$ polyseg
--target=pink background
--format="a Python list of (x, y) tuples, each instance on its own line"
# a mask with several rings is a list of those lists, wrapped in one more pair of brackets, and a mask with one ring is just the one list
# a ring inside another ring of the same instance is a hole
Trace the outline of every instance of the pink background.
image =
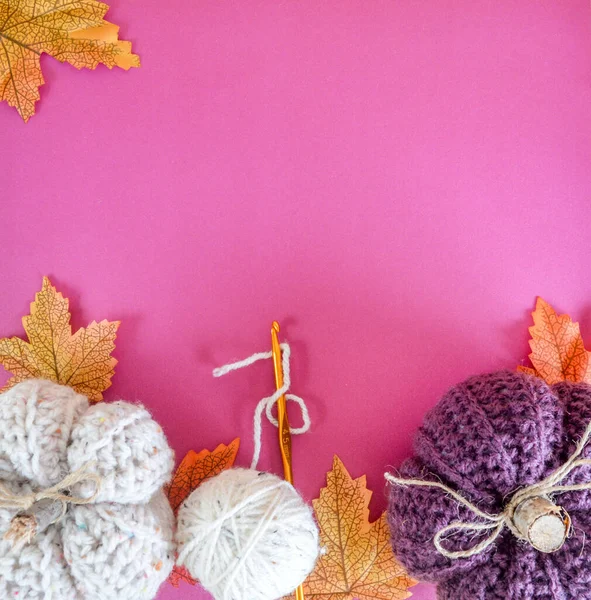
[[(20, 321), (46, 273), (72, 301), (75, 326), (100, 318), (121, 319), (117, 373), (107, 397), (143, 400), (162, 422), (178, 455), (242, 437), (239, 464), (248, 465), (251, 455), (251, 415), (258, 398), (274, 390), (270, 363), (216, 381), (211, 376), (212, 367), (269, 347), (269, 324), (276, 317), (293, 346), (293, 390), (307, 399), (313, 420), (312, 433), (294, 442), (296, 481), (308, 500), (316, 495), (337, 452), (355, 477), (365, 473), (374, 492), (373, 515), (385, 507), (382, 472), (411, 453), (411, 440), (425, 413), (448, 386), (476, 372), (514, 366), (527, 357), (529, 315), (537, 294), (579, 319), (591, 347), (591, 37), (589, 0), (321, 0), (197, 1), (113, 0), (109, 16), (142, 57), (141, 70), (80, 72), (44, 56), (45, 84), (37, 115), (25, 126), (7, 105), (0, 105), (2, 188), (0, 335), (23, 334)], [(280, 472), (274, 431), (267, 426), (262, 467)], [(160, 598), (206, 598), (202, 591), (164, 587)], [(434, 599), (433, 587), (419, 586), (414, 598)]]

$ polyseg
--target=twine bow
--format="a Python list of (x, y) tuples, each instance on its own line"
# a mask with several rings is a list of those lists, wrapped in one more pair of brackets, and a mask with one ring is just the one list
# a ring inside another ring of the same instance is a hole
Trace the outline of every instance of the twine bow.
[[(525, 487), (515, 492), (501, 513), (491, 514), (483, 511), (459, 493), (442, 483), (417, 479), (405, 479), (386, 473), (385, 477), (389, 482), (401, 486), (416, 486), (438, 488), (444, 491), (486, 522), (476, 522), (456, 521), (442, 528), (435, 534), (434, 543), (437, 550), (444, 556), (451, 559), (465, 558), (480, 554), (496, 541), (506, 526), (518, 539), (526, 539), (516, 526), (514, 521), (515, 511), (523, 502), (539, 497), (547, 497), (554, 494), (591, 489), (591, 481), (578, 484), (562, 485), (561, 482), (576, 468), (587, 465), (591, 465), (591, 459), (579, 458), (591, 436), (591, 421), (572, 454), (565, 463), (556, 469), (549, 475), (538, 483)], [(465, 550), (457, 551), (447, 550), (442, 544), (442, 539), (451, 532), (460, 530), (475, 532), (493, 530), (487, 537), (477, 544)]]
[[(91, 465), (87, 464), (67, 476), (55, 485), (40, 491), (24, 495), (14, 494), (7, 486), (0, 482), (0, 508), (11, 509), (16, 509), (20, 512), (28, 511), (35, 503), (45, 499), (54, 500), (62, 503), (62, 511), (58, 519), (62, 518), (67, 510), (68, 504), (82, 505), (91, 503), (95, 500), (100, 490), (102, 479), (98, 474), (87, 472)], [(76, 484), (80, 483), (85, 481), (92, 481), (95, 485), (95, 491), (91, 496), (86, 498), (70, 495), (67, 491)]]

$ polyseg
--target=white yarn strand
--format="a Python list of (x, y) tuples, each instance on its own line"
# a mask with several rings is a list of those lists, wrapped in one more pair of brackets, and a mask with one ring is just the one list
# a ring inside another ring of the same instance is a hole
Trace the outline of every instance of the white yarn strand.
[[(223, 366), (213, 369), (213, 377), (219, 377), (229, 373), (229, 372), (243, 368), (251, 365), (258, 361), (272, 358), (272, 351), (262, 352), (256, 353), (243, 360), (227, 364)], [(282, 350), (288, 344), (281, 344)]]
[[(279, 426), (277, 419), (272, 415), (272, 408), (283, 394), (286, 400), (296, 402), (300, 408), (303, 424), (299, 427), (290, 427), (290, 434), (299, 435), (305, 433), (310, 429), (311, 423), (308, 409), (303, 399), (295, 394), (287, 393), (291, 385), (290, 372), (290, 360), (291, 350), (288, 343), (280, 343), (282, 352), (283, 386), (270, 396), (261, 399), (255, 409), (253, 426), (254, 446), (253, 458), (251, 464), (251, 469), (256, 469), (260, 458), (262, 433), (262, 416), (264, 411), (267, 418), (275, 427)], [(249, 366), (258, 361), (271, 359), (274, 355), (270, 352), (258, 352), (243, 360), (228, 364), (213, 370), (213, 377), (220, 377), (229, 373)]]

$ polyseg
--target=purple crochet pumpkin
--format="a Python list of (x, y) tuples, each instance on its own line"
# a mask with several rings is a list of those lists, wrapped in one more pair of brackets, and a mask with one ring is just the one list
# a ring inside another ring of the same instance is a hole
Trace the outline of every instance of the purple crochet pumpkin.
[[(452, 388), (426, 417), (415, 441), (415, 457), (406, 461), (400, 469), (400, 477), (442, 482), (488, 514), (501, 513), (516, 490), (536, 484), (569, 459), (591, 420), (591, 386), (580, 383), (560, 383), (550, 387), (538, 378), (514, 372), (500, 372), (472, 378)], [(591, 600), (591, 494), (590, 490), (572, 491), (555, 495), (552, 501), (566, 510), (572, 521), (570, 535), (560, 549), (550, 553), (540, 552), (505, 527), (495, 542), (481, 552), (469, 557), (447, 558), (434, 545), (435, 534), (453, 522), (483, 522), (478, 516), (440, 488), (390, 485), (389, 521), (394, 551), (411, 575), (419, 579), (437, 583), (438, 598), (448, 600)], [(446, 550), (459, 552), (472, 548), (491, 533), (487, 531), (457, 531), (443, 540)], [(572, 471), (560, 484), (591, 482), (591, 466), (581, 466)], [(591, 457), (590, 443), (582, 452), (581, 458)]]

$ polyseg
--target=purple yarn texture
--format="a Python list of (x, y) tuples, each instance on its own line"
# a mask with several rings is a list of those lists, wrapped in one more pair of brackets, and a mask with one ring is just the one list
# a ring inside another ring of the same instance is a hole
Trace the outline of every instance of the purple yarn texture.
[[(541, 379), (520, 373), (506, 371), (474, 377), (452, 388), (427, 415), (415, 439), (415, 456), (404, 462), (400, 470), (401, 477), (437, 480), (457, 491), (481, 509), (490, 513), (501, 513), (508, 498), (519, 488), (537, 483), (566, 461), (591, 420), (591, 386), (581, 383), (560, 383), (549, 387)], [(478, 555), (454, 560), (446, 558), (436, 550), (432, 540), (437, 531), (455, 521), (480, 522), (477, 516), (439, 489), (390, 485), (389, 521), (394, 552), (414, 578), (436, 583), (439, 600), (591, 600), (591, 491), (578, 491), (555, 495), (553, 501), (569, 512), (573, 526), (570, 536), (560, 550), (550, 554), (538, 552), (526, 542), (518, 539), (506, 528), (494, 544)], [(452, 551), (470, 549), (488, 533), (469, 533), (454, 534), (443, 541), (445, 547)], [(563, 480), (563, 484), (580, 483), (591, 480), (591, 467), (580, 467)], [(581, 456), (591, 458), (590, 442)]]

